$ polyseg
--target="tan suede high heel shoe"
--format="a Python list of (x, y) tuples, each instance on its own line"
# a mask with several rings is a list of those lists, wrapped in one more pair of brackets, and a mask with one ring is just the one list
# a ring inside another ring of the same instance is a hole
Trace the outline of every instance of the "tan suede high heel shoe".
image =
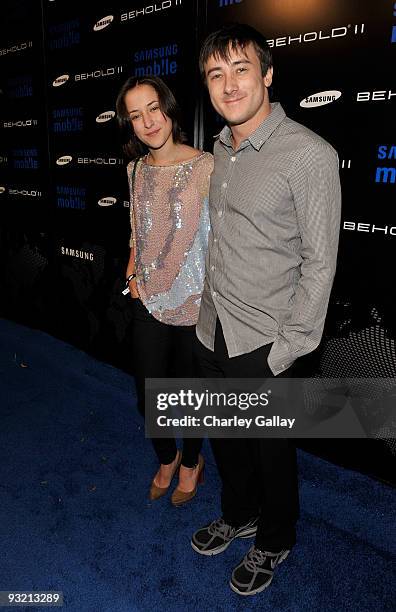
[(204, 466), (205, 464), (203, 456), (199, 454), (198, 464), (198, 468), (197, 479), (193, 490), (189, 492), (182, 492), (177, 486), (171, 497), (171, 501), (174, 506), (179, 506), (189, 501), (196, 495), (198, 484), (203, 484), (204, 480)]
[(150, 487), (149, 495), (149, 499), (152, 501), (164, 496), (167, 492), (172, 481), (180, 466), (181, 461), (182, 457), (181, 453), (178, 449), (177, 454), (177, 459), (168, 487), (159, 487), (155, 484), (153, 480)]

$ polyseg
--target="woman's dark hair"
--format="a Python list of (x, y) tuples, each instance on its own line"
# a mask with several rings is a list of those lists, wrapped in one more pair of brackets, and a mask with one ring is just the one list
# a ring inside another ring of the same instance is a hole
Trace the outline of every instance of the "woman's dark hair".
[(265, 76), (268, 70), (272, 65), (272, 54), (266, 38), (254, 28), (245, 24), (230, 24), (224, 26), (220, 29), (208, 35), (203, 44), (200, 52), (199, 63), (199, 67), (202, 78), (205, 80), (205, 65), (211, 56), (219, 57), (228, 63), (230, 60), (230, 50), (244, 49), (248, 45), (252, 43), (260, 62), (262, 75)]
[(172, 135), (174, 143), (180, 143), (185, 141), (185, 137), (181, 129), (180, 122), (180, 109), (172, 92), (160, 77), (147, 75), (149, 76), (131, 76), (122, 86), (117, 97), (116, 104), (117, 120), (122, 132), (123, 145), (123, 149), (126, 155), (133, 159), (147, 153), (149, 148), (136, 137), (125, 103), (125, 97), (127, 92), (139, 85), (147, 84), (153, 87), (158, 96), (160, 110), (172, 121)]

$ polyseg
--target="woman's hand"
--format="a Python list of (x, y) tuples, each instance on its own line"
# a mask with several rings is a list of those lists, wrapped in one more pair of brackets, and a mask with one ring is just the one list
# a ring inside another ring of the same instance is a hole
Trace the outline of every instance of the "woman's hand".
[(129, 283), (129, 287), (131, 298), (134, 299), (139, 298), (139, 294), (137, 288), (136, 278), (134, 279), (132, 279)]

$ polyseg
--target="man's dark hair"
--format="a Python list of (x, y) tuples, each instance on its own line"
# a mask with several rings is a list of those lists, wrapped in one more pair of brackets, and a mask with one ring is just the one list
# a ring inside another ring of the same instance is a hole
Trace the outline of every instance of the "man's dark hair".
[(208, 35), (203, 44), (200, 52), (199, 63), (199, 68), (203, 79), (205, 80), (205, 65), (211, 56), (219, 57), (228, 63), (230, 60), (230, 50), (244, 49), (248, 45), (252, 43), (260, 62), (261, 66), (262, 75), (265, 76), (268, 70), (272, 65), (272, 54), (266, 38), (254, 28), (246, 24), (232, 24), (224, 26), (215, 32)]
[(127, 92), (139, 85), (145, 84), (153, 87), (158, 96), (159, 106), (163, 114), (167, 116), (172, 122), (172, 134), (174, 143), (180, 143), (185, 141), (185, 137), (182, 131), (180, 123), (180, 109), (172, 92), (160, 77), (152, 76), (145, 76), (141, 77), (133, 76), (128, 78), (121, 88), (117, 97), (116, 104), (117, 120), (122, 132), (122, 137), (124, 142), (123, 149), (126, 155), (132, 159), (143, 155), (148, 152), (148, 148), (136, 137), (125, 103), (125, 97)]

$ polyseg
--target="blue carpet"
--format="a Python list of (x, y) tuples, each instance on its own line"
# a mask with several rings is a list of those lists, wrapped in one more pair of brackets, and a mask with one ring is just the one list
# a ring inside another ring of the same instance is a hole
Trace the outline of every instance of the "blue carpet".
[(243, 599), (229, 590), (228, 581), (231, 569), (241, 558), (251, 541), (236, 541), (224, 554), (211, 558), (200, 557), (189, 546), (191, 532), (219, 513), (219, 481), (208, 445), (204, 448), (207, 459), (206, 482), (193, 502), (182, 508), (172, 508), (168, 497), (151, 504), (146, 500), (148, 485), (156, 464), (139, 416), (134, 411), (133, 378), (45, 334), (2, 320), (0, 326), (1, 425), (0, 436), (0, 590), (63, 590), (66, 610), (73, 612), (194, 611), (229, 612), (240, 610), (323, 612), (395, 610), (395, 511), (396, 491), (362, 475), (351, 472), (304, 453), (299, 453), (302, 516), (299, 524), (298, 543), (287, 561), (280, 567), (270, 588), (259, 596)]

